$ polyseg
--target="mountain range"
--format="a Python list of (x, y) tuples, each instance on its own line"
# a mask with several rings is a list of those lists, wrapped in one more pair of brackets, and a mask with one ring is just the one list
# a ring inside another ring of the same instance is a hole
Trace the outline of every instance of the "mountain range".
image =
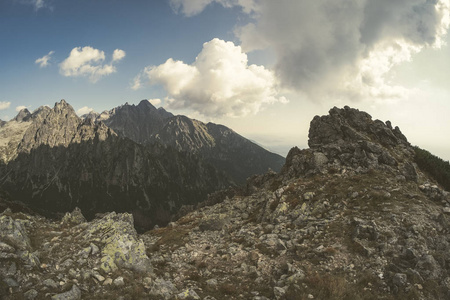
[(182, 205), (193, 205), (206, 199), (207, 194), (238, 184), (242, 184), (248, 176), (271, 170), (279, 171), (285, 159), (266, 150), (244, 138), (225, 126), (210, 123), (206, 124), (183, 116), (175, 116), (161, 108), (157, 109), (146, 100), (141, 101), (137, 106), (126, 104), (100, 114), (91, 113), (82, 118), (78, 117), (70, 104), (63, 99), (52, 108), (43, 106), (31, 113), (26, 109), (21, 110), (15, 118), (0, 127), (0, 157), (2, 161), (0, 168), (0, 189), (11, 199), (25, 203), (31, 207), (46, 214), (69, 211), (78, 206), (89, 219), (97, 213), (108, 211), (134, 212), (137, 227), (148, 228), (156, 224), (166, 224)]

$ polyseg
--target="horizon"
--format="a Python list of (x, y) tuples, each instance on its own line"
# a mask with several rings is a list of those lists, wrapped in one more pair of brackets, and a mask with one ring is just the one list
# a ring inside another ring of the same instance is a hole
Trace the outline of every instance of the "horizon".
[(276, 4), (268, 0), (255, 1), (219, 0), (193, 1), (180, 0), (136, 1), (97, 1), (11, 0), (0, 3), (0, 38), (5, 46), (0, 52), (0, 119), (7, 121), (15, 117), (21, 107), (31, 110), (64, 99), (80, 114), (93, 110), (100, 113), (126, 103), (135, 104), (143, 99), (176, 115), (184, 115), (201, 121), (222, 124), (269, 150), (284, 156), (292, 147), (307, 148), (309, 124), (315, 115), (326, 115), (329, 109), (346, 105), (369, 113), (374, 120), (390, 121), (401, 129), (411, 144), (427, 150), (445, 160), (450, 160), (450, 140), (442, 137), (450, 136), (450, 54), (448, 28), (450, 24), (450, 4), (448, 0), (432, 2), (421, 0), (387, 3), (356, 1), (348, 6), (342, 1), (323, 0), (315, 2), (291, 0)]

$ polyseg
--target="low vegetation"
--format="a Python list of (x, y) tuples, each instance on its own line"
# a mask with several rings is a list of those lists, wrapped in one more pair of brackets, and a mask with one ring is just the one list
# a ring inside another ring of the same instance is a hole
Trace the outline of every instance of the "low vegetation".
[(438, 157), (425, 150), (416, 146), (414, 147), (415, 153), (415, 161), (422, 170), (426, 172), (432, 177), (447, 190), (450, 190), (450, 165), (449, 161), (445, 161)]

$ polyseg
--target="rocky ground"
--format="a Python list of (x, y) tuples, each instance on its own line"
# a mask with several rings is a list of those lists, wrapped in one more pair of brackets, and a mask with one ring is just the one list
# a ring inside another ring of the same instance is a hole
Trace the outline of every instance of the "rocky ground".
[(111, 213), (100, 216), (88, 223), (79, 210), (69, 213), (61, 220), (49, 220), (39, 216), (7, 210), (0, 215), (0, 292), (4, 299), (278, 299), (450, 299), (450, 195), (419, 169), (414, 162), (413, 150), (398, 128), (393, 128), (389, 122), (373, 121), (369, 115), (347, 107), (343, 109), (332, 109), (329, 116), (316, 117), (310, 124), (310, 149), (291, 149), (281, 173), (272, 172), (249, 179), (245, 188), (211, 196), (209, 204), (191, 211), (163, 228), (157, 228), (140, 235), (135, 233), (132, 215)]

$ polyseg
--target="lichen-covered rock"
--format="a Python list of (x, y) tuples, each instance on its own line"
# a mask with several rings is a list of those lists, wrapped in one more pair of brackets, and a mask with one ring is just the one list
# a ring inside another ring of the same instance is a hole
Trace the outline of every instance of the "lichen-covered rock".
[(86, 222), (86, 220), (81, 211), (77, 206), (71, 213), (67, 212), (62, 219), (62, 223), (64, 224), (73, 225), (77, 225)]
[(106, 272), (114, 271), (117, 267), (131, 269), (131, 270), (144, 273), (153, 271), (150, 262), (146, 253), (144, 244), (142, 240), (138, 240), (136, 231), (133, 226), (133, 216), (127, 213), (117, 214), (113, 212), (108, 214), (102, 218), (92, 221), (88, 229), (87, 236), (88, 239), (94, 239), (99, 236), (102, 238), (97, 241), (102, 244), (101, 251), (102, 255), (101, 268)]
[(12, 219), (10, 216), (2, 215), (4, 216), (0, 216), (0, 232), (3, 234), (0, 236), (0, 240), (8, 244), (18, 250), (27, 250), (31, 248), (30, 244), (30, 240), (23, 225), (21, 221)]

